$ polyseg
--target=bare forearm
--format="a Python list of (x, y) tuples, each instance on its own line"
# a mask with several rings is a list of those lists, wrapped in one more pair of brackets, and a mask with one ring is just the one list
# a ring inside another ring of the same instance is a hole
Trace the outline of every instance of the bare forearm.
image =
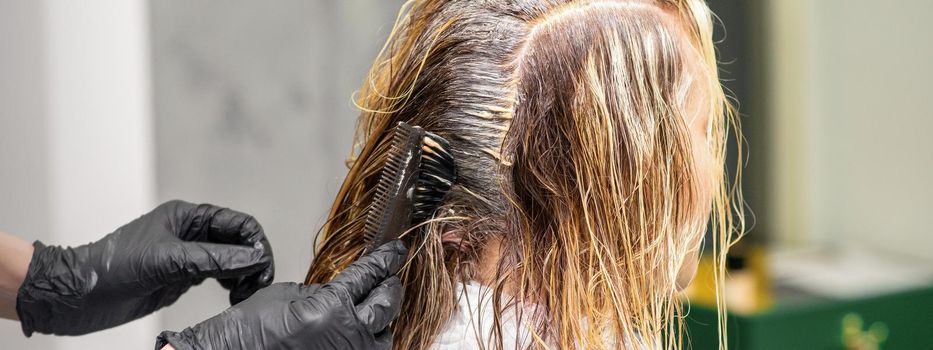
[(0, 318), (10, 319), (14, 320), (18, 319), (15, 306), (17, 293), (26, 275), (33, 251), (33, 246), (28, 242), (17, 237), (1, 232), (0, 233)]

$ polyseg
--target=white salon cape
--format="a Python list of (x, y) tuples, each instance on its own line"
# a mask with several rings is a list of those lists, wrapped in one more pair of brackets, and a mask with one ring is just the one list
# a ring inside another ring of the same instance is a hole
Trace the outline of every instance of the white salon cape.
[[(458, 298), (458, 304), (450, 319), (431, 347), (432, 350), (489, 349), (496, 349), (493, 328), (493, 316), (498, 308), (493, 307), (492, 290), (474, 281), (464, 284), (458, 284), (456, 291)], [(504, 308), (501, 318), (502, 349), (525, 349), (534, 343), (529, 327), (516, 320), (514, 308)], [(628, 346), (627, 349), (650, 349), (641, 343), (639, 346)], [(533, 312), (533, 308), (524, 308), (525, 318)], [(556, 345), (548, 342), (547, 347), (553, 349), (559, 349)], [(607, 344), (612, 343), (607, 338)]]
[[(493, 330), (494, 314), (499, 308), (495, 307), (492, 300), (492, 290), (474, 281), (464, 284), (458, 284), (455, 295), (459, 297), (458, 304), (445, 327), (436, 339), (431, 348), (435, 350), (474, 349), (496, 349)], [(525, 349), (531, 344), (532, 338), (529, 330), (519, 327), (513, 308), (506, 308), (501, 315), (501, 330), (503, 345), (503, 349)]]

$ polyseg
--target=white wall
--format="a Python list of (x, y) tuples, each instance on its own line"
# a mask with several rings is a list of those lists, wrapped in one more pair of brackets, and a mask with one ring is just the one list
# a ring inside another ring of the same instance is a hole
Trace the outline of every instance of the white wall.
[[(76, 245), (94, 241), (154, 206), (153, 148), (150, 114), (147, 7), (144, 0), (81, 2), (62, 0), (34, 1), (4, 1), (0, 2), (0, 36), (4, 49), (0, 51), (0, 106), (4, 106), (0, 115), (0, 162), (4, 169), (0, 176), (0, 228), (30, 240), (40, 239), (49, 244)], [(4, 348), (58, 349), (107, 349), (152, 348), (158, 329), (157, 317), (149, 317), (117, 328), (82, 337), (59, 338), (37, 335), (27, 340), (22, 337), (18, 323), (2, 321), (0, 331)]]
[(856, 242), (876, 249), (908, 256), (933, 258), (933, 227), (929, 218), (933, 208), (933, 86), (933, 22), (928, 18), (933, 11), (933, 0), (874, 1), (868, 0), (770, 0), (771, 36), (767, 43), (771, 60), (770, 88), (774, 95), (771, 111), (775, 142), (773, 152), (776, 185), (774, 202), (781, 241), (788, 244), (835, 244), (841, 242)]

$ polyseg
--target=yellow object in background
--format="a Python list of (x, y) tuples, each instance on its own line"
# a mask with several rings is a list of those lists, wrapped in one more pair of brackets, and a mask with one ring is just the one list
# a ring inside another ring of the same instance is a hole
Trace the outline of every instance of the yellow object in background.
[[(726, 262), (726, 274), (722, 292), (729, 313), (746, 315), (768, 310), (774, 302), (766, 267), (765, 251), (760, 247), (738, 247), (730, 252)], [(716, 301), (714, 268), (717, 263), (712, 255), (703, 255), (699, 262), (695, 279), (685, 292), (686, 299), (691, 303), (716, 308)]]

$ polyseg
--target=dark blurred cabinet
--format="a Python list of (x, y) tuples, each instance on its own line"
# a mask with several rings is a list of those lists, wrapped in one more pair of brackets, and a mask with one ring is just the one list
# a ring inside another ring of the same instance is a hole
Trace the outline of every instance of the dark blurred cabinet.
[[(730, 315), (727, 329), (729, 349), (755, 350), (800, 349), (830, 350), (845, 349), (872, 349), (871, 338), (880, 338), (877, 349), (897, 350), (902, 349), (933, 349), (933, 286), (926, 288), (861, 299), (845, 300), (796, 300), (784, 303), (778, 302), (773, 310), (753, 315)], [(687, 335), (692, 345), (683, 347), (687, 349), (717, 349), (717, 326), (715, 309), (692, 304), (686, 321)], [(862, 342), (859, 347), (855, 346), (857, 342)]]

